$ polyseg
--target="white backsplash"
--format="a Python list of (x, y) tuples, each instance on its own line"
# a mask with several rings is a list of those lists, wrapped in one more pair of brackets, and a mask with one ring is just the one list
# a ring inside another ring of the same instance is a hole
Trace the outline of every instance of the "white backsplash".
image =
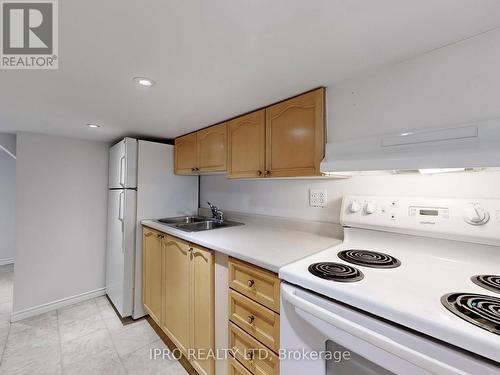
[[(252, 180), (231, 180), (222, 175), (209, 175), (201, 177), (200, 186), (200, 203), (202, 207), (207, 207), (206, 200), (211, 202), (223, 210), (249, 214), (265, 215), (302, 221), (330, 223), (338, 224), (341, 201), (344, 194), (441, 197), (457, 197), (500, 198), (500, 172), (490, 171), (466, 172), (431, 175), (410, 174), (392, 175), (358, 176), (340, 180), (330, 179)], [(309, 207), (309, 192), (310, 188), (327, 189), (328, 201), (325, 208)]]

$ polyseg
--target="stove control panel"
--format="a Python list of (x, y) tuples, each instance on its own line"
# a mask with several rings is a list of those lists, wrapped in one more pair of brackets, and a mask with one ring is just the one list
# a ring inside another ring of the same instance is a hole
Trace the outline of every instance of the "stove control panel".
[(476, 242), (500, 245), (500, 200), (486, 199), (454, 199), (405, 197), (345, 196), (343, 200), (341, 215), (341, 223), (346, 226), (388, 231), (411, 234), (420, 234), (432, 237), (459, 239)]

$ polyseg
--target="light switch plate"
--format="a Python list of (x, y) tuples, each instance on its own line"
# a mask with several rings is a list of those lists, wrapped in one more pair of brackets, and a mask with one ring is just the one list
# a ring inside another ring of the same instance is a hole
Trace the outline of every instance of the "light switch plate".
[(327, 190), (325, 189), (310, 189), (309, 192), (309, 205), (312, 207), (326, 207), (327, 203)]

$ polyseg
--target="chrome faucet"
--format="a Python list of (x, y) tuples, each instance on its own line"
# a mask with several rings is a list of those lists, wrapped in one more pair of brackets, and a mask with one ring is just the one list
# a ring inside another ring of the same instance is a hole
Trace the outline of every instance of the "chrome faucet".
[(224, 212), (217, 208), (219, 207), (213, 205), (209, 202), (207, 202), (210, 208), (212, 213), (212, 217), (217, 220), (222, 221), (220, 222), (224, 221)]

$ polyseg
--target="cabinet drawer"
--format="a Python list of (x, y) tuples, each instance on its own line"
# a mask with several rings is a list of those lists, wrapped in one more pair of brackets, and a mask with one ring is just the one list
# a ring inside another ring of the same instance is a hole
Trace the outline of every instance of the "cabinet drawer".
[(277, 275), (273, 273), (234, 259), (230, 259), (229, 264), (229, 286), (233, 289), (271, 309), (279, 314), (280, 294), (280, 283)]
[(229, 372), (228, 370), (229, 375), (252, 375), (252, 373), (250, 372), (233, 357), (229, 354), (228, 360)]
[(235, 291), (229, 290), (229, 296), (230, 300), (229, 307), (229, 317), (231, 321), (265, 345), (277, 352), (279, 349), (279, 337), (280, 319), (279, 314), (259, 304)]
[(251, 372), (256, 375), (279, 375), (279, 357), (269, 349), (231, 322), (229, 324), (229, 347), (233, 352), (236, 359)]

